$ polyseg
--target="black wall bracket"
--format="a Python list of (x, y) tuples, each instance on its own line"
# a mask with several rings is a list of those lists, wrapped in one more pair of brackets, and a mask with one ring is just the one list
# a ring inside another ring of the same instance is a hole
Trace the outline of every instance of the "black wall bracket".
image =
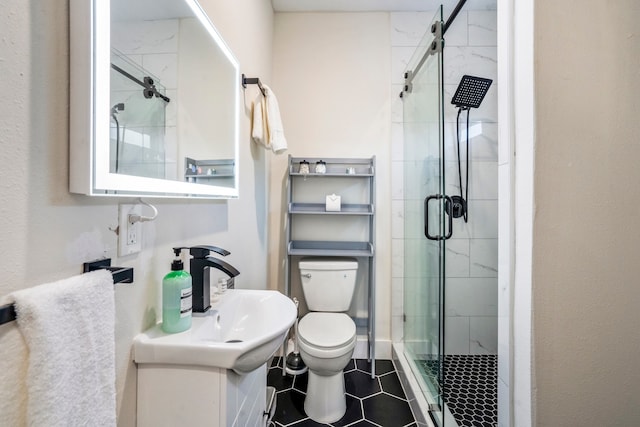
[[(110, 258), (103, 259), (85, 263), (83, 263), (83, 273), (103, 269), (110, 271), (113, 276), (113, 280), (114, 284), (125, 283), (133, 283), (133, 268), (116, 267), (112, 267)], [(16, 320), (16, 313), (14, 304), (7, 304), (0, 306), (0, 325)]]
[(242, 80), (241, 84), (245, 89), (248, 84), (257, 84), (262, 94), (262, 95), (266, 97), (266, 91), (259, 78), (249, 78), (244, 75), (246, 74), (242, 74)]
[(111, 272), (113, 276), (113, 280), (114, 284), (125, 283), (132, 283), (134, 276), (134, 272), (133, 268), (117, 267), (111, 266), (111, 258), (107, 258), (99, 260), (83, 263), (83, 273), (91, 272), (96, 270), (105, 269)]

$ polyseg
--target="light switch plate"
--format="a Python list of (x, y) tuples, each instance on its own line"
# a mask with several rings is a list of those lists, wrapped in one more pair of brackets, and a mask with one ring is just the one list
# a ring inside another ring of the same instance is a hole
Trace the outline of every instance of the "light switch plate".
[(120, 256), (125, 256), (141, 252), (142, 232), (141, 222), (137, 222), (132, 224), (129, 220), (129, 215), (133, 214), (140, 216), (142, 212), (142, 205), (138, 204), (119, 204), (119, 211), (118, 254)]

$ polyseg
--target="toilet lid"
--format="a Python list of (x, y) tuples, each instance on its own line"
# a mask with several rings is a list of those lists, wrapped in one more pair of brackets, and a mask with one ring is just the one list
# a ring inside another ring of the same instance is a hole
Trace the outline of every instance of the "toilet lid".
[(318, 347), (331, 348), (344, 345), (351, 341), (356, 334), (356, 327), (354, 322), (348, 315), (341, 313), (311, 312), (304, 316), (300, 321), (298, 327), (298, 334), (300, 339), (313, 346)]

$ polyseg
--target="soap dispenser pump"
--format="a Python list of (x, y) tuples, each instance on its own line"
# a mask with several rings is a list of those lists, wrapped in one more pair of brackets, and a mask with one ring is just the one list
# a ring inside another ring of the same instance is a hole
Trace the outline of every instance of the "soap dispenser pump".
[(172, 261), (171, 270), (163, 279), (162, 286), (162, 330), (167, 333), (175, 333), (187, 330), (191, 327), (192, 321), (192, 278), (189, 272), (185, 271), (183, 262), (180, 258), (182, 248), (173, 248), (176, 258)]

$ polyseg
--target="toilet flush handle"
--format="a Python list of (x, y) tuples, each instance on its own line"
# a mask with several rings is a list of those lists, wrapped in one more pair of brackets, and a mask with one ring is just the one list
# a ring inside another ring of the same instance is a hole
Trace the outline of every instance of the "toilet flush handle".
[(309, 273), (305, 273), (307, 274), (301, 274), (301, 277), (306, 278), (310, 278), (313, 276)]

